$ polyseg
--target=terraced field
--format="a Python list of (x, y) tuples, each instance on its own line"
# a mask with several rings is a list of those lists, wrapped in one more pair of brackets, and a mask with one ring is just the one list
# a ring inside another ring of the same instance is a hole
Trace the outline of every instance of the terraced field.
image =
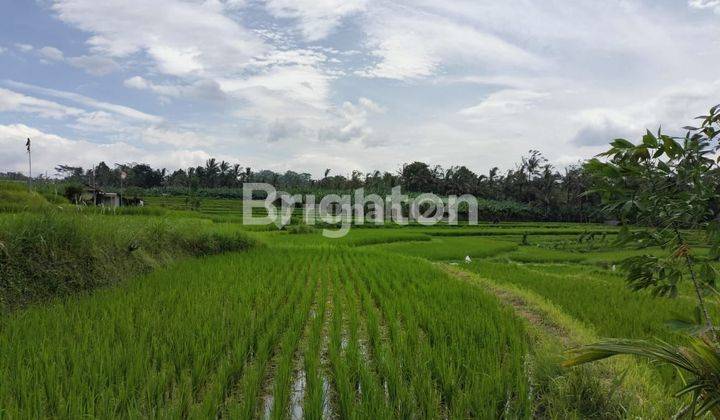
[[(0, 417), (305, 418), (525, 418), (534, 417), (579, 418), (667, 417), (677, 410), (675, 402), (658, 398), (679, 380), (673, 372), (645, 365), (634, 367), (627, 360), (571, 370), (559, 368), (565, 348), (602, 337), (675, 338), (665, 321), (693, 310), (687, 289), (678, 300), (657, 299), (627, 290), (615, 265), (625, 255), (658, 252), (618, 248), (612, 241), (614, 231), (606, 226), (518, 224), (453, 227), (354, 228), (344, 239), (324, 239), (319, 228), (245, 233), (261, 243), (250, 251), (183, 261), (113, 287), (11, 312), (0, 323)], [(242, 226), (229, 222), (221, 225), (224, 232), (244, 230)]]

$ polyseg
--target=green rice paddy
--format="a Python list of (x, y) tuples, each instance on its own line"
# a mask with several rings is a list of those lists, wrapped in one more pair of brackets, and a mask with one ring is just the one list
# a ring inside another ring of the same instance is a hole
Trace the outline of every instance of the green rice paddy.
[[(613, 227), (595, 225), (518, 223), (457, 226), (355, 227), (342, 239), (325, 238), (321, 226), (257, 230), (237, 224), (230, 204), (208, 200), (205, 210), (189, 212), (160, 196), (148, 202), (168, 209), (163, 216), (97, 214), (53, 215), (0, 214), (0, 243), (6, 255), (2, 268), (15, 276), (12, 283), (0, 283), (8, 291), (35, 268), (15, 264), (28, 249), (50, 262), (70, 237), (66, 252), (81, 255), (74, 268), (87, 261), (105, 270), (121, 267), (111, 281), (82, 283), (85, 293), (72, 293), (72, 287), (50, 299), (28, 300), (26, 305), (6, 310), (0, 322), (0, 417), (5, 418), (421, 418), (606, 418), (671, 416), (673, 404), (647, 402), (678, 380), (674, 373), (652, 367), (631, 373), (625, 383), (615, 383), (621, 372), (611, 365), (567, 371), (557, 365), (571, 342), (564, 335), (676, 339), (666, 321), (692, 313), (693, 304), (686, 289), (673, 301), (627, 290), (618, 264), (625, 256), (660, 252), (654, 249), (625, 249), (615, 245)], [(470, 282), (446, 270), (450, 267), (479, 275), (485, 283)], [(42, 276), (63, 286), (66, 272), (57, 267)], [(551, 326), (543, 313), (564, 319), (565, 327)], [(529, 299), (541, 307), (540, 313), (524, 306)], [(32, 246), (40, 236), (47, 247)], [(226, 209), (215, 213), (210, 204)]]

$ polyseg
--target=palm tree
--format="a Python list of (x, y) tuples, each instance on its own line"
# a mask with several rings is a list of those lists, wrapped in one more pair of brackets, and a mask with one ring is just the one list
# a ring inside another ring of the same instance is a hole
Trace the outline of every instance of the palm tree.
[(228, 187), (233, 187), (237, 186), (239, 179), (240, 181), (240, 177), (242, 174), (242, 168), (239, 166), (241, 165), (237, 163), (232, 166), (228, 172)]
[(213, 187), (216, 185), (217, 177), (220, 171), (218, 164), (215, 158), (209, 158), (206, 162), (204, 174), (205, 176), (205, 182), (206, 186)]
[(659, 340), (652, 342), (641, 340), (608, 340), (598, 343), (581, 347), (572, 351), (575, 356), (564, 362), (564, 366), (575, 366), (599, 360), (618, 355), (633, 355), (649, 359), (652, 363), (667, 364), (689, 374), (684, 387), (676, 393), (676, 397), (690, 396), (691, 400), (675, 417), (679, 417), (688, 414), (693, 418), (709, 412), (716, 418), (720, 419), (720, 349), (707, 337), (692, 337), (687, 345), (675, 346)]

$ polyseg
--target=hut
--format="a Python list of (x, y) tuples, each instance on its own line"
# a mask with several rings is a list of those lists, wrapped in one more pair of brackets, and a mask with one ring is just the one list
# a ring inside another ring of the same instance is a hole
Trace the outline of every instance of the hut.
[(80, 197), (80, 201), (88, 205), (95, 204), (95, 205), (113, 208), (120, 206), (120, 196), (116, 193), (105, 192), (99, 188), (89, 187), (85, 187)]

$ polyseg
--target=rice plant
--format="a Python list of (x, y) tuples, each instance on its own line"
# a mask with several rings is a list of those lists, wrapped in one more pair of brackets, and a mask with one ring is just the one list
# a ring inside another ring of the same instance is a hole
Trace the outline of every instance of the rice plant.
[[(329, 409), (332, 415), (361, 418), (530, 415), (533, 403), (526, 399), (528, 382), (522, 367), (528, 348), (522, 324), (484, 292), (443, 274), (429, 264), (375, 252), (360, 252), (345, 248), (327, 249), (262, 248), (241, 253), (186, 261), (117, 286), (10, 313), (0, 323), (0, 406), (7, 417), (257, 417), (263, 415), (264, 403), (271, 396), (271, 418), (289, 418), (293, 359), (301, 354), (307, 379), (302, 406), (306, 418), (322, 418)], [(324, 360), (322, 349), (327, 332), (328, 360)]]

